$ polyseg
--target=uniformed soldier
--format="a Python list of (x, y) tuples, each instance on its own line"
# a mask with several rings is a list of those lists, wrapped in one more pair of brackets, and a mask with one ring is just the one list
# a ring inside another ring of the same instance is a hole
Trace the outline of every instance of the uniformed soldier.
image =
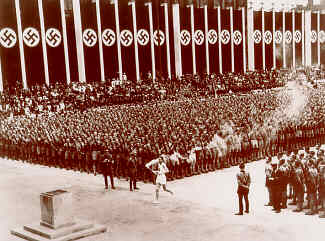
[(308, 166), (306, 179), (307, 193), (309, 197), (310, 207), (310, 211), (307, 212), (306, 215), (313, 215), (317, 213), (318, 212), (317, 207), (317, 193), (319, 180), (317, 179), (319, 178), (317, 170), (313, 159), (310, 159), (307, 164)]
[(108, 180), (107, 178), (109, 175), (111, 184), (111, 189), (115, 189), (114, 182), (114, 161), (112, 157), (111, 153), (110, 153), (106, 151), (106, 153), (102, 153), (98, 158), (100, 159), (101, 163), (101, 171), (104, 177), (105, 184), (105, 188), (107, 191), (108, 187)]
[(272, 166), (272, 170), (271, 177), (269, 178), (272, 191), (273, 198), (272, 199), (273, 209), (276, 213), (280, 213), (281, 211), (281, 190), (280, 186), (281, 182), (281, 177), (280, 173), (278, 169), (278, 164), (277, 160), (272, 160), (271, 164)]
[(239, 165), (240, 171), (236, 176), (237, 178), (238, 187), (237, 192), (239, 200), (239, 212), (234, 215), (243, 215), (243, 199), (242, 201), (243, 197), (245, 201), (245, 212), (248, 213), (249, 213), (249, 202), (248, 198), (249, 190), (251, 182), (250, 174), (246, 171), (245, 170), (245, 165), (246, 164), (242, 163)]
[(303, 210), (303, 206), (305, 189), (305, 177), (303, 172), (302, 165), (300, 160), (296, 160), (295, 163), (295, 170), (293, 180), (294, 187), (297, 200), (297, 208), (292, 211), (296, 212), (300, 212)]
[(319, 218), (325, 218), (325, 161), (321, 161), (319, 165), (319, 188), (318, 186), (319, 197), (320, 203), (322, 208), (321, 209), (322, 211), (320, 215), (319, 214)]
[(272, 169), (272, 164), (271, 166), (272, 158), (270, 157), (269, 156), (266, 160), (265, 172), (266, 176), (266, 181), (265, 185), (268, 191), (269, 196), (269, 200), (267, 204), (264, 205), (267, 206), (271, 206), (273, 205), (272, 200), (273, 200), (273, 196), (272, 189), (270, 183), (271, 185), (270, 177), (271, 179)]

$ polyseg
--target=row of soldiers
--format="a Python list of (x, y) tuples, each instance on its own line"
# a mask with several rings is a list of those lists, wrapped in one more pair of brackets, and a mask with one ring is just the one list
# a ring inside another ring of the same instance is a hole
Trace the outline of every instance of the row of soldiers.
[[(289, 205), (296, 205), (297, 207), (292, 211), (297, 212), (301, 212), (305, 209), (310, 209), (304, 214), (309, 215), (314, 215), (320, 212), (319, 218), (325, 218), (325, 158), (324, 151), (318, 144), (315, 151), (307, 148), (298, 152), (293, 152), (289, 155), (285, 155), (284, 153), (279, 153), (276, 158), (268, 158), (265, 170), (266, 176), (266, 184), (269, 194), (269, 203), (265, 206), (273, 206), (273, 210), (277, 213), (281, 212), (281, 209), (286, 209), (288, 198), (293, 200)], [(304, 206), (305, 198), (308, 204)]]

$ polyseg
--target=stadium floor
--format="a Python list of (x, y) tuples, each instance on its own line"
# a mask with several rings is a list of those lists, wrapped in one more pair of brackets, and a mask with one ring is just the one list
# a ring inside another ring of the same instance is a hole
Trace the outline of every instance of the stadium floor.
[(270, 207), (264, 207), (266, 196), (264, 169), (265, 161), (254, 162), (247, 165), (252, 178), (252, 184), (250, 194), (251, 208), (250, 213), (243, 216), (237, 216), (233, 215), (237, 210), (236, 182), (235, 177), (238, 167), (221, 170), (168, 183), (168, 187), (175, 192), (174, 197), (165, 192), (160, 195), (160, 206), (152, 205), (154, 185), (139, 183), (140, 191), (130, 193), (128, 181), (115, 179), (117, 190), (104, 191), (104, 182), (102, 176), (95, 176), (83, 173), (75, 172), (1, 159), (0, 164), (0, 187), (1, 191), (0, 206), (0, 241), (6, 241), (21, 240), (9, 234), (11, 229), (35, 222), (40, 221), (40, 207), (39, 194), (61, 188), (71, 191), (73, 195), (74, 209), (70, 211), (76, 217), (90, 220), (108, 226), (108, 232), (82, 239), (86, 241), (102, 241), (106, 240), (123, 241), (179, 241), (183, 240), (192, 241), (207, 241), (216, 240), (239, 241), (304, 241), (321, 240), (323, 235), (324, 219), (320, 219), (316, 216), (307, 216), (302, 213), (292, 213), (293, 205), (279, 214), (272, 212)]

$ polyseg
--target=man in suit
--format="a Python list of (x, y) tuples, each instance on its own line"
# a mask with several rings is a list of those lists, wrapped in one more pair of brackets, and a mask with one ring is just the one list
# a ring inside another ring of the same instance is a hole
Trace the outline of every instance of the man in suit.
[(105, 188), (107, 191), (108, 187), (108, 181), (107, 177), (110, 176), (111, 188), (114, 189), (115, 189), (114, 184), (114, 171), (113, 165), (114, 167), (114, 161), (111, 154), (107, 152), (105, 153), (104, 153), (102, 158), (101, 165), (102, 173), (104, 177), (105, 184)]
[(136, 183), (137, 170), (136, 155), (135, 153), (131, 153), (128, 163), (128, 172), (130, 180), (130, 191), (137, 190), (140, 188), (137, 188)]
[(239, 200), (239, 212), (234, 215), (243, 215), (243, 197), (245, 200), (245, 208), (246, 206), (245, 212), (248, 213), (249, 213), (249, 202), (248, 198), (249, 190), (251, 182), (250, 174), (249, 173), (245, 171), (245, 167), (244, 163), (239, 164), (240, 172), (236, 175), (237, 179), (238, 187), (237, 192)]

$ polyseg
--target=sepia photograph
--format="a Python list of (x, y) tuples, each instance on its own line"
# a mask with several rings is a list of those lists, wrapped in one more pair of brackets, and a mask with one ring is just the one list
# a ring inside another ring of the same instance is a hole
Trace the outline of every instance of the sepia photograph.
[(325, 0), (0, 0), (0, 191), (0, 241), (110, 241), (321, 241), (325, 236), (325, 93)]

